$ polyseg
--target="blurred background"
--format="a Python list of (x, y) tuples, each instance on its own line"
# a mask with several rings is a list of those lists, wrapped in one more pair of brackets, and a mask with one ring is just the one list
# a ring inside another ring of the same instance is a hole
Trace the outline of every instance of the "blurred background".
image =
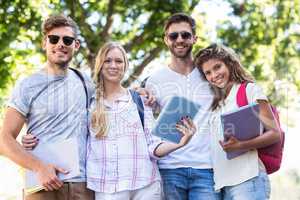
[[(286, 140), (282, 167), (280, 171), (271, 175), (272, 191), (271, 200), (300, 200), (300, 156), (298, 156), (300, 137), (300, 94), (300, 32), (300, 0), (150, 0), (104, 0), (100, 1), (92, 0), (33, 0), (29, 1), (17, 0), (0, 0), (0, 124), (2, 124), (3, 114), (7, 100), (16, 80), (28, 75), (40, 68), (45, 59), (41, 46), (41, 23), (49, 14), (61, 12), (72, 17), (79, 24), (81, 47), (80, 51), (73, 60), (73, 65), (93, 76), (94, 59), (98, 50), (104, 42), (111, 40), (120, 41), (124, 46), (130, 59), (130, 68), (123, 82), (125, 86), (136, 86), (153, 71), (165, 65), (168, 61), (169, 54), (163, 42), (163, 23), (167, 17), (176, 12), (184, 12), (192, 15), (197, 20), (197, 31), (198, 41), (194, 48), (195, 52), (213, 42), (222, 43), (231, 47), (240, 55), (242, 62), (247, 69), (264, 89), (272, 103), (279, 107), (283, 127), (286, 132)], [(0, 200), (17, 200), (22, 199), (21, 191), (23, 182), (21, 169), (8, 160), (0, 156)]]

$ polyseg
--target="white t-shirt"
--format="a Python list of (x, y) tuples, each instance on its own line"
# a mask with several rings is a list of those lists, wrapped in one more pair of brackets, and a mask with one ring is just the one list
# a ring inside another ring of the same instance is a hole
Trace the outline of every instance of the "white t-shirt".
[(187, 145), (167, 155), (159, 160), (159, 168), (166, 169), (171, 169), (185, 167), (190, 167), (198, 169), (205, 169), (212, 168), (210, 152), (210, 142), (208, 121), (210, 112), (210, 107), (212, 100), (212, 94), (208, 82), (203, 79), (197, 68), (194, 68), (190, 74), (186, 75), (179, 74), (168, 67), (165, 67), (153, 73), (146, 82), (146, 88), (153, 92), (161, 109), (164, 107), (171, 97), (176, 96), (182, 96), (201, 105), (201, 109), (195, 117), (194, 122), (197, 128), (197, 131)]
[[(233, 159), (229, 160), (226, 158), (226, 154), (219, 143), (219, 141), (224, 139), (221, 124), (220, 115), (226, 112), (237, 109), (239, 107), (236, 102), (236, 98), (238, 87), (239, 89), (240, 84), (234, 84), (230, 92), (223, 105), (212, 113), (209, 123), (211, 135), (211, 149), (213, 164), (214, 173), (215, 189), (218, 190), (226, 186), (231, 186), (239, 184), (254, 177), (258, 176), (259, 170), (264, 166), (260, 167), (258, 155), (256, 150), (252, 150)], [(253, 103), (258, 101), (256, 100), (267, 100), (267, 97), (265, 96), (261, 87), (254, 83), (248, 83), (246, 89), (248, 104)]]

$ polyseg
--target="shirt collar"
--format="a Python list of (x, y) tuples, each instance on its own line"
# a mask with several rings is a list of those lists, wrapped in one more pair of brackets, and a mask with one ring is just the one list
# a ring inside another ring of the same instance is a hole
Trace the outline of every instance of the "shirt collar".
[(129, 92), (128, 90), (125, 95), (120, 96), (116, 98), (113, 104), (107, 101), (108, 100), (104, 100), (104, 106), (109, 109), (110, 109), (114, 106), (112, 105), (116, 103), (126, 103), (130, 101), (130, 97)]
[(170, 72), (178, 76), (183, 77), (187, 77), (185, 78), (189, 77), (192, 78), (197, 77), (197, 79), (200, 73), (197, 67), (194, 67), (193, 69), (189, 74), (185, 75), (179, 73), (175, 71), (168, 66), (169, 67), (167, 67)]

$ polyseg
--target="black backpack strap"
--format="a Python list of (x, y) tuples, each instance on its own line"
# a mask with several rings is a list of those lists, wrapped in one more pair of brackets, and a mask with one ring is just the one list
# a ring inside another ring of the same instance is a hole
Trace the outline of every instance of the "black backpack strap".
[[(89, 111), (89, 97), (87, 87), (83, 76), (81, 72), (78, 70), (74, 68), (70, 68), (69, 66), (69, 69), (73, 71), (79, 78), (81, 81), (84, 88), (85, 93), (86, 97), (86, 112), (87, 119), (88, 121), (89, 113), (88, 115)], [(87, 130), (89, 134), (90, 131), (89, 124), (87, 124)]]
[(147, 81), (149, 77), (150, 76), (146, 77), (141, 83), (140, 86), (141, 88), (145, 88), (146, 86)]
[(85, 91), (86, 99), (86, 108), (88, 111), (89, 105), (89, 100), (87, 87), (83, 76), (81, 72), (78, 70), (74, 68), (68, 68), (71, 70), (78, 76), (81, 81)]
[[(80, 71), (76, 69), (72, 68), (69, 67), (70, 70), (74, 71), (74, 73), (78, 76), (82, 83), (85, 91), (86, 97), (86, 109), (90, 108), (89, 107), (88, 91), (87, 88), (86, 84), (84, 80), (84, 78)], [(34, 96), (29, 104), (29, 109), (31, 109), (31, 107), (34, 101), (46, 90), (49, 86), (50, 85), (57, 81), (58, 80), (53, 80), (55, 81), (52, 81), (41, 89), (38, 93)]]
[(129, 89), (131, 95), (134, 102), (137, 106), (138, 112), (143, 128), (144, 130), (144, 106), (141, 98), (139, 94), (140, 93), (138, 93), (135, 91), (130, 89), (130, 91)]

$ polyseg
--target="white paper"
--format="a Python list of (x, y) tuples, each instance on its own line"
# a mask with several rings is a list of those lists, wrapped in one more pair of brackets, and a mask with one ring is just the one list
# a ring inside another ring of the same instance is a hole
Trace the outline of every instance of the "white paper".
[[(71, 138), (61, 141), (54, 142), (52, 143), (48, 143), (38, 144), (31, 153), (41, 160), (46, 163), (52, 164), (63, 169), (68, 171), (70, 173), (66, 174), (58, 173), (59, 180), (64, 180), (76, 177), (80, 174), (79, 163), (79, 156), (77, 140), (76, 138)], [(36, 173), (30, 170), (26, 170), (25, 175), (25, 193), (32, 193), (32, 191), (38, 191), (42, 189), (42, 187), (38, 181), (38, 178)]]

